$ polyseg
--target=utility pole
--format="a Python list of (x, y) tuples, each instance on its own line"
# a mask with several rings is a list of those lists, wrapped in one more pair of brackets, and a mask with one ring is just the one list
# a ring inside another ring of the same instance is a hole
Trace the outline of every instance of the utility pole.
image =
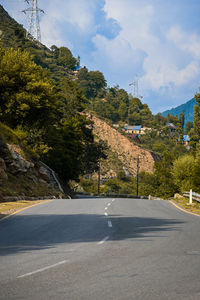
[(101, 172), (100, 167), (100, 163), (99, 161), (98, 175), (98, 195), (100, 192), (100, 174)]
[(31, 6), (21, 12), (24, 12), (25, 14), (28, 12), (30, 13), (29, 18), (29, 23), (28, 27), (27, 36), (37, 40), (37, 41), (41, 42), (41, 36), (39, 20), (39, 12), (44, 13), (44, 10), (40, 9), (38, 6), (38, 0), (26, 0), (24, 1), (28, 3), (29, 5), (31, 1)]
[(139, 172), (140, 162), (140, 158), (138, 155), (137, 160), (137, 173), (136, 178), (137, 176), (136, 180), (137, 178), (137, 197), (139, 194)]

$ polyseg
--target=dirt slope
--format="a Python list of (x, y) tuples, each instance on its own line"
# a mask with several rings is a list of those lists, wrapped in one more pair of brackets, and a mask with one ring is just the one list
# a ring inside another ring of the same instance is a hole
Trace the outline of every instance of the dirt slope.
[(140, 161), (140, 171), (144, 171), (152, 173), (154, 168), (154, 163), (155, 161), (152, 153), (151, 152), (131, 143), (128, 138), (127, 138), (121, 134), (115, 129), (108, 125), (107, 123), (93, 115), (90, 115), (91, 120), (94, 122), (94, 127), (93, 131), (96, 136), (101, 139), (107, 142), (108, 146), (110, 147), (113, 152), (117, 153), (119, 159), (132, 175), (136, 175), (137, 165), (137, 159), (139, 155)]

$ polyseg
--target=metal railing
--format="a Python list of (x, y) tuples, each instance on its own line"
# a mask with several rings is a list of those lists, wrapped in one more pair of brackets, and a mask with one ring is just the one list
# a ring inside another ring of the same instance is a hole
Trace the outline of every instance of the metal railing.
[(183, 195), (184, 197), (188, 197), (189, 199), (189, 204), (192, 204), (193, 199), (194, 200), (198, 202), (200, 202), (200, 194), (198, 194), (194, 192), (193, 193), (191, 189), (190, 192), (184, 192)]
[(41, 161), (40, 162), (45, 168), (49, 170), (58, 186), (59, 190), (63, 193), (64, 193), (64, 191), (59, 181), (58, 180), (54, 170), (53, 170), (47, 165)]

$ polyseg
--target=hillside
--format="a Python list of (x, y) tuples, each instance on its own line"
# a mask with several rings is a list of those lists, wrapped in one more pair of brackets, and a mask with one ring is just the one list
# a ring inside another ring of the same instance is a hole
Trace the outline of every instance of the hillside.
[(94, 123), (93, 131), (96, 136), (102, 140), (106, 141), (111, 150), (117, 154), (118, 158), (122, 163), (125, 168), (133, 175), (136, 175), (137, 169), (137, 159), (139, 155), (140, 161), (140, 171), (145, 171), (149, 173), (153, 173), (154, 167), (154, 161), (155, 163), (154, 157), (151, 151), (143, 149), (129, 141), (129, 139), (121, 134), (115, 129), (113, 128), (104, 121), (93, 115), (90, 115), (91, 119)]
[(181, 114), (184, 109), (185, 119), (185, 124), (190, 121), (194, 122), (193, 121), (194, 111), (194, 106), (197, 104), (194, 98), (181, 105), (171, 109), (163, 112), (162, 115), (162, 116), (166, 117), (169, 114), (175, 116), (179, 116), (180, 112)]

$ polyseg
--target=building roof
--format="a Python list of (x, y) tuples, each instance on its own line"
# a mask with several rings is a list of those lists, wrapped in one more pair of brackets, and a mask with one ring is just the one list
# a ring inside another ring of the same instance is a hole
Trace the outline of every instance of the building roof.
[(184, 143), (185, 142), (189, 142), (190, 140), (189, 135), (184, 135), (183, 138)]
[(142, 125), (141, 127), (141, 125), (137, 126), (131, 126), (127, 125), (125, 128), (125, 130), (141, 130)]
[(74, 71), (79, 71), (81, 68), (81, 66), (75, 66)]

